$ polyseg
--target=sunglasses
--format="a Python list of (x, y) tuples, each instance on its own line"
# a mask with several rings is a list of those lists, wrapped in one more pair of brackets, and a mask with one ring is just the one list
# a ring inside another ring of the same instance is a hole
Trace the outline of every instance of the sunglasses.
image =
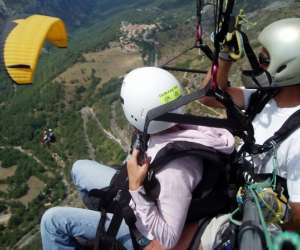
[(258, 60), (261, 65), (269, 65), (270, 63), (270, 58), (264, 53), (259, 53), (258, 56)]

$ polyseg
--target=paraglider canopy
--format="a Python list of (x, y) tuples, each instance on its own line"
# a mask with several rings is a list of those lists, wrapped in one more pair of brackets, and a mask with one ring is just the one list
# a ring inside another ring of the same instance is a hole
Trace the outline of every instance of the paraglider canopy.
[(14, 20), (8, 23), (6, 31), (3, 38), (2, 59), (3, 57), (4, 66), (11, 79), (17, 84), (31, 84), (33, 80), (34, 75), (43, 46), (44, 46), (45, 40), (59, 48), (66, 48), (68, 42), (66, 29), (64, 23), (61, 19), (53, 17), (40, 15), (34, 15), (24, 19)]

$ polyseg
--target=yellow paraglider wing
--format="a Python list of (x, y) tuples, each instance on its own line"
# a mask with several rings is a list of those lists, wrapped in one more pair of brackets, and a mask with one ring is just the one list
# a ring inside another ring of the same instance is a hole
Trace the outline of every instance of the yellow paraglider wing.
[(57, 47), (62, 48), (66, 48), (68, 42), (66, 29), (62, 20), (58, 18), (39, 15), (34, 15), (24, 19), (20, 19), (13, 21), (15, 26), (10, 32), (4, 42), (3, 55), (4, 65), (11, 79), (18, 84), (31, 84), (33, 79), (34, 75), (43, 46), (46, 40)]

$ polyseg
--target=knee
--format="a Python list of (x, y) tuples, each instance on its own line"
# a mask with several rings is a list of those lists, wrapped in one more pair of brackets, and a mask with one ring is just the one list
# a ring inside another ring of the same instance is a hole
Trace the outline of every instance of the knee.
[(86, 170), (87, 160), (77, 160), (73, 165), (71, 171), (71, 175), (73, 183), (76, 184), (77, 182), (78, 177), (82, 175)]
[(41, 227), (41, 231), (42, 235), (49, 233), (54, 233), (57, 229), (58, 225), (60, 224), (60, 220), (62, 213), (62, 211), (60, 211), (64, 208), (58, 207), (54, 207), (49, 209), (42, 215), (40, 226)]

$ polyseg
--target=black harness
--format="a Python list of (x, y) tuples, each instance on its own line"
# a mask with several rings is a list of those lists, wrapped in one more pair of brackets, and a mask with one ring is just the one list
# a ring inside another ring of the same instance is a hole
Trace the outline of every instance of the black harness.
[[(232, 209), (229, 205), (230, 198), (227, 191), (226, 165), (230, 160), (230, 156), (219, 152), (215, 149), (194, 143), (182, 141), (178, 141), (170, 143), (160, 150), (151, 165), (147, 177), (144, 182), (144, 187), (146, 191), (145, 199), (156, 201), (160, 192), (160, 184), (154, 175), (163, 168), (168, 163), (173, 160), (189, 156), (201, 159), (204, 167), (202, 180), (195, 189), (193, 193), (191, 202), (187, 217), (187, 223), (191, 222), (195, 222), (202, 218), (228, 212)], [(129, 206), (129, 202), (131, 198), (128, 188), (127, 168), (123, 165), (113, 178), (109, 187), (99, 190), (92, 190), (88, 195), (98, 198), (98, 210), (101, 211), (101, 218), (97, 232), (96, 243), (95, 249), (123, 249), (121, 248), (115, 248), (120, 244), (116, 239), (116, 235), (123, 219), (129, 227), (131, 233), (134, 249), (143, 249), (143, 241), (146, 239), (140, 234), (135, 225), (136, 219), (132, 210)], [(113, 213), (113, 218), (107, 231), (104, 229), (106, 213)]]

